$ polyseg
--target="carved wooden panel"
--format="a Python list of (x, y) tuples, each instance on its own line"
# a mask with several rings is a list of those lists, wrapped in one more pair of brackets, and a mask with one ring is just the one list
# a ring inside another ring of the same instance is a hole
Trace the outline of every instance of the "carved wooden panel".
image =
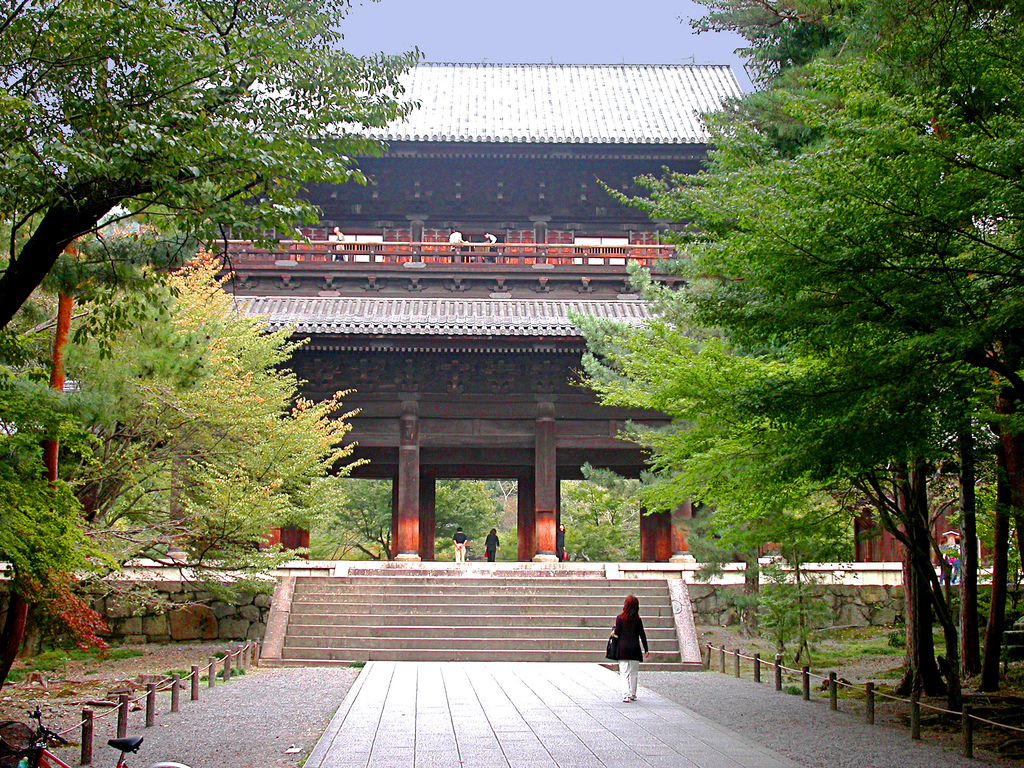
[(296, 374), (308, 383), (302, 389), (311, 396), (319, 396), (339, 390), (354, 389), (363, 394), (423, 393), (452, 395), (563, 394), (580, 394), (580, 388), (573, 385), (580, 362), (580, 355), (564, 353), (527, 354), (459, 353), (312, 352), (298, 354), (294, 361)]

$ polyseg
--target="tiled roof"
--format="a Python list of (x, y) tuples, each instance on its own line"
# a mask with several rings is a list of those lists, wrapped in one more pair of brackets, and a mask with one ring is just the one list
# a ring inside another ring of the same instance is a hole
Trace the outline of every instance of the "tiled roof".
[(373, 134), (387, 141), (577, 143), (704, 143), (709, 139), (697, 115), (720, 109), (724, 99), (743, 95), (729, 66), (695, 65), (536, 65), (514, 64), (420, 64), (405, 75), (406, 97), (422, 104), (407, 118)]
[(634, 300), (570, 300), (403, 298), (298, 298), (258, 297), (241, 300), (248, 314), (266, 316), (271, 331), (293, 326), (297, 334), (336, 335), (354, 335), (510, 337), (578, 337), (582, 334), (569, 317), (571, 312), (638, 325), (653, 317), (645, 302)]

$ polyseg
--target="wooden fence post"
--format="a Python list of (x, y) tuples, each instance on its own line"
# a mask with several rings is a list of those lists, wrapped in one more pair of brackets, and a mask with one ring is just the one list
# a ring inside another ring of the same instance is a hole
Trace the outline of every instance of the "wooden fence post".
[(867, 724), (873, 725), (875, 721), (875, 706), (874, 683), (869, 681), (866, 685), (866, 718)]
[(912, 693), (911, 702), (911, 738), (914, 740), (921, 740), (920, 719), (920, 705), (919, 700), (920, 696), (920, 692), (916, 690)]
[(774, 661), (774, 675), (775, 691), (782, 691), (782, 658), (781, 654), (776, 654)]
[(802, 697), (804, 701), (810, 701), (810, 685), (809, 666), (803, 666), (801, 670), (802, 682)]
[(726, 650), (724, 644), (720, 649), (720, 672), (725, 675), (726, 669)]
[(229, 649), (225, 654), (224, 659), (223, 676), (224, 682), (229, 682), (231, 675), (231, 661), (232, 653)]
[(739, 678), (741, 675), (740, 670), (741, 658), (740, 649), (736, 649), (734, 653), (734, 677)]
[(179, 711), (180, 693), (180, 674), (176, 673), (172, 673), (171, 692), (171, 705), (170, 712), (175, 713)]
[(193, 702), (199, 700), (199, 687), (200, 669), (198, 665), (192, 665), (191, 670), (191, 678), (190, 697)]
[(129, 696), (122, 693), (119, 697), (116, 734), (116, 738), (125, 738), (127, 731), (127, 723), (129, 703)]
[(973, 724), (971, 718), (971, 706), (968, 704), (962, 704), (962, 737), (963, 755), (967, 758), (974, 758), (973, 741)]
[(753, 672), (754, 682), (761, 683), (761, 660), (760, 653), (755, 653), (753, 659)]
[(709, 671), (711, 667), (712, 647), (711, 644), (706, 644), (705, 648), (706, 654), (703, 659), (703, 666), (706, 671)]
[(208, 687), (212, 689), (215, 685), (216, 671), (216, 664), (217, 660), (215, 656), (211, 656), (209, 660), (208, 683)]
[(837, 683), (836, 674), (834, 671), (829, 673), (828, 683), (829, 691), (829, 702), (831, 710), (836, 711), (837, 709)]
[(253, 666), (258, 668), (260, 658), (261, 648), (261, 644), (259, 640), (254, 641), (252, 652), (253, 656), (252, 657)]
[(149, 683), (147, 686), (146, 705), (145, 724), (147, 728), (155, 726), (156, 689), (156, 683)]
[(92, 762), (93, 740), (94, 732), (94, 713), (92, 709), (83, 707), (82, 714), (83, 721), (82, 725), (80, 761), (81, 765), (90, 765)]

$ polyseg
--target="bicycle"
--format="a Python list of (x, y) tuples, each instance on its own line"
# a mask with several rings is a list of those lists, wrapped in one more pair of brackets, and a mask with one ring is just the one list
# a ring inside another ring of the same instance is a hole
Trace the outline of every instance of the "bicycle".
[[(26, 724), (18, 721), (0, 722), (0, 768), (73, 768), (48, 750), (54, 744), (65, 745), (69, 743), (59, 734), (42, 725), (42, 713), (38, 706), (35, 711), (28, 713), (29, 718), (36, 721), (35, 729)], [(128, 768), (127, 755), (137, 753), (145, 737), (140, 736), (109, 739), (107, 744), (119, 752), (118, 758), (115, 768)], [(190, 768), (183, 764), (175, 762), (157, 762), (146, 768)]]

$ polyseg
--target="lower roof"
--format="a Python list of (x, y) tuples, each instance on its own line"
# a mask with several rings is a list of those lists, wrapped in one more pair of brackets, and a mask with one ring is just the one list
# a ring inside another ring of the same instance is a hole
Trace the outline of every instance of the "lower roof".
[(649, 304), (632, 297), (615, 300), (581, 300), (436, 298), (254, 297), (237, 300), (249, 315), (266, 317), (269, 330), (279, 330), (291, 327), (299, 335), (378, 336), (442, 336), (499, 338), (504, 337), (582, 337), (582, 332), (572, 319), (575, 314), (639, 326), (654, 318)]

